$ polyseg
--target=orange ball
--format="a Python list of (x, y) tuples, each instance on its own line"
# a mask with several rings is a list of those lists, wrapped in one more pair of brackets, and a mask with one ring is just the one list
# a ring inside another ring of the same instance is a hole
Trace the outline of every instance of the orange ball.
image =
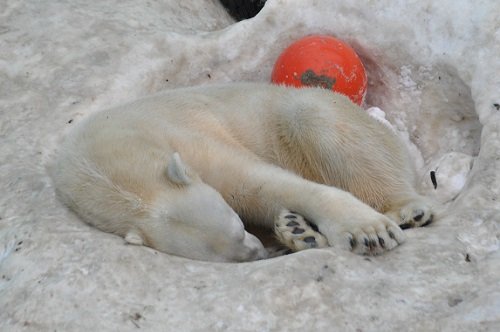
[(274, 66), (271, 79), (273, 83), (297, 87), (308, 86), (317, 86), (332, 90), (347, 96), (355, 103), (359, 105), (363, 103), (367, 87), (367, 79), (364, 67), (358, 56), (352, 48), (344, 42), (330, 36), (322, 35), (313, 35), (301, 39), (290, 45), (279, 57)]

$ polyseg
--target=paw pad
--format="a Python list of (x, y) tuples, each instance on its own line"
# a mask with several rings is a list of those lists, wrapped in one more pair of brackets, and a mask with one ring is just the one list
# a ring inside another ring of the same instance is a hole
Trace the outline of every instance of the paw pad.
[(417, 222), (421, 220), (424, 217), (425, 213), (423, 210), (416, 210), (415, 212), (414, 210), (413, 220)]
[(305, 230), (301, 228), (297, 227), (295, 227), (292, 232), (294, 234), (301, 234), (305, 232)]

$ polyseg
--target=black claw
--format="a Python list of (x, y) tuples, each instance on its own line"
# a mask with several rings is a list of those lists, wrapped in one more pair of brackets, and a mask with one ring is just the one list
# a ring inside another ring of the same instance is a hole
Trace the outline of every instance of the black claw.
[(371, 249), (373, 249), (377, 247), (377, 241), (372, 239), (371, 239), (369, 243), (370, 250)]
[(299, 226), (300, 224), (298, 222), (294, 221), (291, 221), (287, 223), (286, 226), (291, 227), (295, 226)]
[(433, 215), (431, 215), (429, 219), (423, 224), (422, 223), (422, 227), (424, 227), (430, 225), (433, 221)]
[(319, 233), (319, 229), (317, 225), (313, 223), (306, 219), (305, 220), (307, 223), (314, 231)]
[(284, 218), (289, 219), (295, 219), (298, 217), (295, 215), (289, 214), (285, 216), (284, 217)]
[(407, 229), (412, 228), (412, 224), (410, 223), (405, 223), (398, 226), (403, 230)]
[(417, 222), (421, 220), (424, 216), (425, 212), (421, 210), (419, 210), (415, 213), (418, 213), (413, 217), (414, 221), (418, 221)]
[(305, 232), (305, 230), (301, 228), (297, 227), (295, 227), (292, 232), (294, 234), (301, 234)]
[(380, 246), (383, 248), (385, 248), (385, 240), (382, 238), (380, 237), (378, 238)]
[(392, 231), (388, 231), (388, 233), (389, 237), (395, 240), (396, 238), (393, 232)]
[(364, 245), (367, 247), (369, 247), (369, 239), (368, 238), (364, 238), (363, 242), (364, 240)]
[(357, 242), (355, 238), (351, 237), (350, 236), (349, 242), (352, 250), (355, 246), (356, 246)]

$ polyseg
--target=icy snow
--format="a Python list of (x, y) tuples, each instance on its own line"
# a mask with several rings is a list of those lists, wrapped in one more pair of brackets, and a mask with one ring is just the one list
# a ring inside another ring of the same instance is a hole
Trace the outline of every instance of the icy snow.
[[(235, 23), (215, 0), (110, 1), (29, 1), (3, 0), (0, 9), (0, 330), (5, 331), (124, 331), (141, 329), (157, 331), (500, 331), (500, 201), (500, 58), (500, 2), (492, 0), (391, 1), (269, 0), (256, 18)], [(214, 82), (249, 81), (269, 81), (272, 66), (279, 53), (294, 40), (312, 33), (332, 34), (350, 43), (366, 64), (369, 82), (365, 108), (378, 107), (395, 130), (407, 142), (414, 158), (422, 190), (442, 204), (441, 218), (428, 228), (409, 230), (407, 243), (380, 257), (362, 257), (333, 248), (309, 251), (257, 262), (241, 264), (215, 264), (174, 257), (143, 247), (126, 246), (121, 238), (88, 227), (56, 200), (46, 167), (63, 134), (90, 112), (169, 88)], [(435, 170), (438, 188), (433, 187), (428, 173)]]

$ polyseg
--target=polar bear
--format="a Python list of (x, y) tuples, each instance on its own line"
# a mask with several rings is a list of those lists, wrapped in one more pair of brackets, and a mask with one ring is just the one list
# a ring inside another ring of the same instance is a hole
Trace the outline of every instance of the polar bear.
[(121, 235), (129, 243), (149, 246), (163, 252), (195, 259), (214, 261), (248, 261), (265, 258), (267, 253), (259, 239), (245, 230), (244, 224), (261, 226), (275, 232), (278, 239), (293, 251), (316, 247), (336, 246), (361, 254), (379, 254), (395, 247), (405, 240), (403, 228), (428, 225), (433, 219), (433, 208), (427, 199), (417, 193), (414, 186), (415, 172), (405, 147), (391, 130), (368, 115), (346, 97), (320, 88), (296, 88), (257, 83), (235, 83), (175, 89), (90, 115), (65, 138), (57, 157), (52, 174), (59, 197), (88, 223), (104, 231)]

